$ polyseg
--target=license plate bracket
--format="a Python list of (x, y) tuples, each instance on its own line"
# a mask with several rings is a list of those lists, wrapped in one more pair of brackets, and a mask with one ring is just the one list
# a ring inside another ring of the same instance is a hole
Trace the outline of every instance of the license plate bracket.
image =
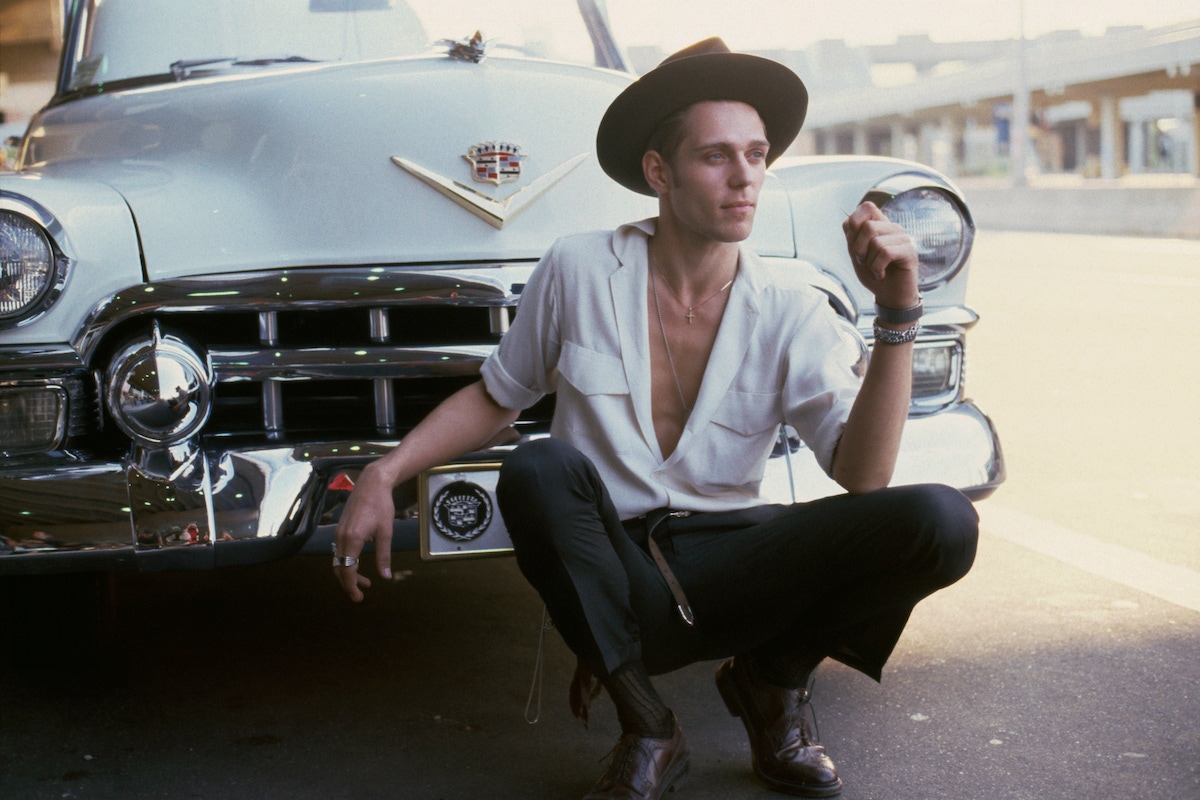
[(423, 472), (419, 478), (421, 558), (427, 560), (505, 555), (512, 553), (512, 543), (499, 511), (495, 495), (500, 462), (446, 464)]

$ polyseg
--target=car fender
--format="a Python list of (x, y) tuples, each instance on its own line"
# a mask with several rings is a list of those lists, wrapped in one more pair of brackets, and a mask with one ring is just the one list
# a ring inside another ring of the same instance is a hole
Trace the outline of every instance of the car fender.
[(98, 302), (124, 289), (144, 282), (138, 236), (131, 213), (122, 196), (109, 186), (97, 181), (45, 176), (36, 171), (4, 174), (0, 180), (0, 208), (25, 215), (42, 225), (68, 262), (64, 287), (56, 302), (40, 315), (14, 327), (0, 331), (0, 346), (34, 343), (64, 343), (71, 340), (83, 319)]

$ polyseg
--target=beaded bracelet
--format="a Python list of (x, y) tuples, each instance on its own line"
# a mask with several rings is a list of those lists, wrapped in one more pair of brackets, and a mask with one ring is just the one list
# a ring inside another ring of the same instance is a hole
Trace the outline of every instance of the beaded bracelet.
[(898, 345), (912, 342), (917, 338), (920, 328), (920, 322), (914, 323), (911, 327), (901, 330), (895, 330), (882, 327), (876, 322), (873, 327), (874, 340), (875, 344), (892, 345)]

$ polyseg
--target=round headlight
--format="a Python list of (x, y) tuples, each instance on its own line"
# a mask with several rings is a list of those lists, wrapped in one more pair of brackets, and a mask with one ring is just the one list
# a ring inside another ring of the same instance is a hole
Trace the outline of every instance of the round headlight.
[(973, 225), (965, 218), (958, 205), (941, 190), (930, 187), (920, 187), (898, 193), (880, 207), (890, 221), (901, 224), (916, 246), (919, 258), (919, 285), (922, 290), (927, 290), (947, 281), (956, 274), (966, 260), (973, 237)]
[(39, 224), (20, 214), (3, 209), (0, 213), (0, 322), (21, 318), (37, 308), (50, 292), (55, 284), (57, 274), (54, 251), (47, 235)]
[(151, 445), (169, 445), (181, 442), (198, 432), (207, 420), (211, 410), (213, 376), (210, 364), (179, 338), (154, 331), (153, 340), (133, 342), (115, 355), (108, 368), (106, 402), (116, 425), (131, 438)]

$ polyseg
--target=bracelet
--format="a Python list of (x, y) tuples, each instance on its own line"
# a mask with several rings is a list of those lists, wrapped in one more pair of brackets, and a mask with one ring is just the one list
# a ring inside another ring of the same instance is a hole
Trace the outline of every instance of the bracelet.
[(898, 345), (912, 342), (917, 338), (920, 328), (919, 322), (914, 323), (911, 327), (899, 331), (881, 327), (878, 322), (874, 322), (873, 328), (874, 340), (875, 344), (890, 345)]
[(923, 301), (919, 294), (917, 305), (904, 309), (895, 309), (875, 304), (876, 319), (889, 324), (902, 324), (917, 321), (923, 314)]

